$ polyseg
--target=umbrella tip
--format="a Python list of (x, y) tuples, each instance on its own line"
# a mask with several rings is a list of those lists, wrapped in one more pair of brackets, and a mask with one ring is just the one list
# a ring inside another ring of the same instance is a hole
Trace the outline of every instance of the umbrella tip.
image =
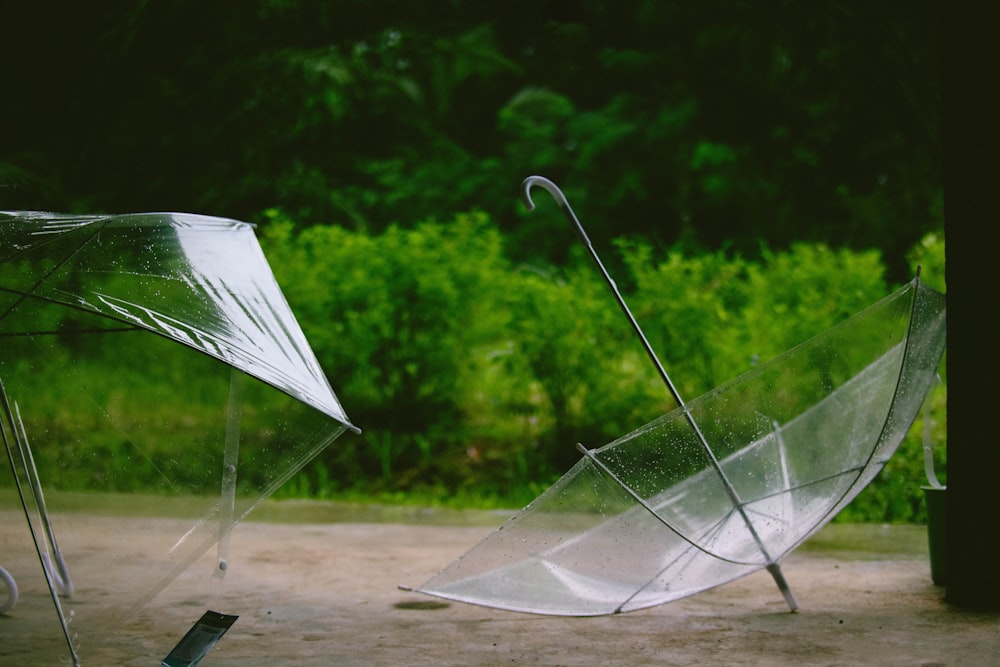
[(797, 602), (781, 570), (780, 566), (777, 562), (773, 562), (765, 568), (771, 574), (784, 598), (785, 601), (789, 607), (790, 612), (795, 613), (799, 608)]

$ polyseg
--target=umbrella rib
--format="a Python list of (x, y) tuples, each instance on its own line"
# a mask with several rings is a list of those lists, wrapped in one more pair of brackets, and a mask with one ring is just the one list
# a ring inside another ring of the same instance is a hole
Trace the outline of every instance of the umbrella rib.
[[(72, 329), (72, 333), (100, 334), (109, 333), (116, 333), (142, 331), (141, 327), (129, 326), (127, 327), (105, 328), (96, 327), (77, 329)], [(0, 333), (0, 338), (31, 337), (41, 336), (60, 335), (66, 333), (65, 331), (55, 330), (35, 330), (37, 331), (14, 332)]]
[(762, 500), (782, 495), (789, 492), (803, 489), (835, 479), (853, 473), (863, 472), (868, 464), (851, 467), (837, 473), (828, 475), (800, 483), (775, 492), (759, 496), (756, 500)]
[[(593, 452), (578, 442), (577, 448), (600, 470), (610, 477), (639, 504), (670, 530), (692, 546), (706, 554), (723, 561), (739, 565), (751, 565), (753, 564), (732, 560), (708, 550), (692, 540), (675, 528), (655, 511), (645, 500), (593, 454)], [(738, 505), (733, 509), (739, 513), (767, 560), (765, 568), (771, 575), (792, 612), (797, 611), (798, 605), (777, 561), (772, 560), (763, 547), (759, 536), (750, 522), (744, 507)], [(621, 604), (627, 604), (628, 599)], [(721, 525), (721, 520), (717, 526)]]
[[(903, 347), (893, 398), (890, 403), (876, 442), (881, 443), (884, 439), (898, 394), (902, 376), (906, 368), (911, 349), (911, 344), (917, 307), (917, 301), (923, 284), (920, 279), (921, 268), (918, 267), (915, 275), (910, 284), (913, 290), (911, 298), (905, 337), (902, 343)], [(873, 461), (878, 465), (884, 465), (889, 459), (881, 460), (874, 458), (879, 447), (875, 446), (863, 465), (853, 467), (838, 474), (832, 475), (805, 483), (794, 488), (804, 488), (809, 485), (823, 482), (850, 472), (862, 472), (871, 466)], [(850, 493), (860, 478), (860, 473), (846, 489), (832, 506), (825, 516), (829, 516)]]
[[(920, 279), (921, 268), (919, 265), (911, 282), (913, 293), (910, 299), (909, 313), (896, 382), (894, 386), (893, 395), (881, 427), (876, 443), (864, 464), (863, 468), (869, 467), (874, 459), (879, 447), (884, 441), (899, 393), (903, 378), (911, 352), (911, 343), (915, 326), (914, 321), (916, 315), (918, 298), (920, 294), (922, 283)], [(833, 507), (837, 506), (850, 492), (860, 479), (860, 474), (844, 492)]]
[[(74, 665), (78, 667), (80, 663), (75, 648), (68, 626), (68, 622), (56, 591), (56, 584), (53, 575), (45, 565), (42, 555), (43, 547), (41, 543), (42, 538), (38, 535), (29, 510), (27, 497), (20, 478), (17, 473), (17, 464), (8, 434), (4, 424), (4, 420), (0, 419), (0, 434), (4, 443), (14, 481), (28, 525), (29, 531), (41, 564), (52, 601), (56, 610), (63, 636), (66, 641)], [(25, 474), (30, 474), (27, 470), (27, 463), (25, 459), (25, 443), (19, 430), (1, 376), (0, 378), (0, 406), (7, 421), (11, 425), (12, 436), (25, 469)]]
[(738, 493), (726, 474), (695, 419), (673, 383), (625, 301), (617, 285), (604, 266), (585, 231), (560, 188), (550, 180), (541, 176), (529, 176), (522, 183), (522, 197), (524, 204), (529, 211), (534, 209), (534, 203), (531, 197), (531, 187), (538, 186), (549, 192), (572, 225), (577, 237), (587, 250), (591, 258), (611, 290), (619, 306), (625, 315), (669, 392), (678, 405), (721, 480), (728, 496), (735, 506), (757, 546), (768, 563), (768, 569), (792, 610), (798, 609), (778, 564), (772, 557), (744, 508)]
[[(639, 587), (628, 597), (622, 601), (616, 610), (616, 613), (621, 613), (627, 605), (668, 570), (672, 568), (690, 553), (690, 549), (685, 549)], [(722, 527), (735, 510), (731, 511), (704, 530), (700, 536), (704, 539), (714, 539), (720, 532)], [(697, 544), (690, 540), (686, 540), (695, 549), (724, 561), (737, 565), (746, 565), (751, 566), (754, 564), (737, 561), (720, 556), (701, 547)], [(670, 528), (683, 539), (687, 539), (676, 530)], [(667, 522), (657, 515), (657, 518), (666, 523)]]
[(693, 540), (676, 528), (656, 511), (647, 501), (626, 483), (602, 461), (595, 456), (593, 451), (578, 442), (577, 449), (583, 454), (602, 472), (608, 476), (625, 491), (628, 495), (653, 516), (676, 535), (697, 549), (708, 555), (723, 561), (739, 565), (751, 565), (751, 563), (733, 560), (708, 550)]
[(59, 261), (48, 271), (43, 274), (35, 283), (31, 288), (32, 292), (26, 293), (21, 293), (21, 297), (12, 304), (0, 315), (0, 319), (2, 319), (15, 309), (24, 299), (30, 296), (34, 296), (33, 292), (75, 256), (96, 237), (107, 223), (107, 218), (99, 225), (74, 249)]

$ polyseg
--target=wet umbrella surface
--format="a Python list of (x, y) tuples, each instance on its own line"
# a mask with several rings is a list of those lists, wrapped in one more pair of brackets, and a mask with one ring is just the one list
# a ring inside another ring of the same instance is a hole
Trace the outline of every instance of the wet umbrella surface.
[(798, 606), (778, 562), (831, 519), (877, 475), (907, 433), (935, 379), (945, 342), (945, 298), (916, 279), (844, 322), (691, 402), (682, 401), (559, 189), (551, 181), (533, 175), (522, 184), (529, 209), (531, 187), (542, 187), (554, 196), (604, 276), (679, 408), (601, 448), (580, 447), (583, 458), (545, 493), (474, 548), (416, 590), (439, 597), (509, 610), (560, 615), (600, 615), (636, 610), (682, 598), (766, 568), (793, 611)]
[[(192, 580), (192, 623), (206, 610), (202, 605), (227, 603), (221, 588), (229, 563), (229, 532), (243, 517), (345, 430), (355, 430), (320, 367), (273, 276), (250, 226), (237, 221), (174, 213), (113, 216), (77, 216), (18, 212), (0, 214), (0, 420), (4, 450), (0, 472), (0, 520), (5, 529), (0, 546), (0, 605), (9, 606), (0, 624), (0, 663), (29, 661), (33, 652), (61, 642), (75, 664), (140, 616), (145, 605), (184, 573)], [(164, 656), (189, 628), (157, 626), (154, 618), (147, 631), (164, 638)], [(135, 517), (171, 517), (151, 536), (135, 539)], [(96, 529), (111, 537), (112, 547), (96, 554), (82, 537)], [(33, 619), (51, 615), (51, 632), (39, 635)], [(74, 572), (74, 557), (86, 551), (87, 569)]]

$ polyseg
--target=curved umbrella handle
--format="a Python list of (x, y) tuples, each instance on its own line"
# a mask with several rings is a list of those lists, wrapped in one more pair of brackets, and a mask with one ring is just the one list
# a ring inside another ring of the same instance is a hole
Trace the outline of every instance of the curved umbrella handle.
[(580, 241), (588, 248), (593, 248), (590, 240), (585, 231), (573, 212), (567, 199), (558, 186), (550, 180), (542, 176), (534, 175), (526, 178), (522, 184), (522, 200), (527, 210), (532, 211), (535, 207), (530, 191), (533, 186), (541, 187), (550, 193), (560, 207), (567, 215)]

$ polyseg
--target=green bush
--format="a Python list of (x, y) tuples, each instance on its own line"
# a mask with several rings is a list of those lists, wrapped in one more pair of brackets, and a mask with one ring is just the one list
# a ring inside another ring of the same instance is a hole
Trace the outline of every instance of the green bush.
[(311, 227), (295, 234), (292, 224), (275, 211), (263, 237), (270, 261), (306, 333), (337, 390), (345, 397), (352, 419), (365, 428), (360, 443), (336, 445), (319, 464), (329, 468), (328, 478), (334, 487), (373, 482), (378, 486), (392, 487), (436, 479), (442, 472), (437, 462), (454, 458), (453, 450), (464, 451), (469, 436), (466, 415), (480, 407), (483, 381), (490, 376), (484, 366), (493, 346), (501, 343), (509, 314), (497, 307), (510, 273), (503, 255), (500, 234), (479, 214), (462, 215), (447, 224), (427, 222), (407, 230), (394, 225), (381, 234), (369, 236), (334, 226)]
[[(394, 226), (375, 236), (331, 226), (299, 230), (275, 211), (262, 239), (269, 258), (320, 359), (364, 435), (339, 441), (287, 488), (289, 493), (317, 495), (369, 494), (397, 499), (401, 491), (428, 503), (473, 498), (485, 504), (515, 504), (529, 499), (577, 460), (576, 441), (592, 448), (606, 443), (674, 408), (674, 403), (608, 289), (582, 252), (564, 268), (512, 265), (505, 257), (500, 234), (484, 214), (464, 215), (446, 223), (427, 221), (409, 230)], [(608, 260), (621, 269), (626, 300), (682, 396), (688, 400), (843, 320), (888, 293), (880, 254), (803, 243), (781, 252), (764, 249), (755, 261), (717, 253), (686, 254), (675, 249), (659, 257), (648, 244), (622, 241)], [(923, 516), (918, 493), (924, 477), (920, 437), (911, 435), (881, 477), (844, 516), (868, 520), (918, 520)], [(926, 278), (938, 273), (943, 245), (933, 236), (919, 246)]]
[[(368, 234), (331, 225), (300, 228), (279, 211), (271, 211), (261, 239), (265, 252), (311, 344), (362, 435), (341, 437), (279, 492), (285, 495), (361, 498), (508, 506), (526, 503), (578, 459), (575, 443), (598, 448), (673, 409), (675, 404), (603, 280), (578, 247), (564, 267), (513, 265), (506, 254), (502, 234), (481, 212)], [(683, 398), (690, 400), (864, 308), (890, 291), (880, 254), (803, 243), (782, 251), (764, 249), (755, 260), (718, 252), (660, 251), (641, 241), (619, 241), (606, 255), (635, 317)], [(154, 489), (161, 471), (201, 461), (195, 453), (178, 451), (168, 438), (139, 453), (109, 437), (105, 427), (66, 409), (81, 397), (51, 365), (33, 372), (40, 391), (31, 399), (50, 436), (84, 424), (88, 434), (79, 446), (92, 448), (93, 469), (45, 469), (64, 488), (99, 488), (111, 491)], [(129, 386), (111, 385), (96, 364), (73, 364), (74, 372), (94, 390), (85, 400), (120, 415), (117, 424), (128, 432), (142, 423), (170, 423), (178, 416), (192, 443), (202, 442), (227, 391), (226, 384), (184, 378), (185, 394), (161, 393), (138, 405), (130, 397), (149, 396), (147, 370), (127, 375)], [(842, 515), (845, 520), (918, 521), (925, 517), (920, 488), (925, 482), (923, 417), (880, 476)], [(940, 387), (928, 405), (926, 441), (931, 444), (939, 477), (945, 481), (946, 387)], [(943, 237), (928, 234), (910, 255), (929, 283), (943, 284)], [(168, 381), (184, 372), (164, 351), (136, 349), (137, 369), (153, 368)], [(115, 340), (94, 339), (85, 352), (96, 360), (117, 353)], [(51, 360), (70, 354), (80, 343), (52, 341)], [(241, 466), (241, 478), (255, 480), (253, 456)], [(252, 453), (255, 433), (246, 433), (246, 453)], [(245, 423), (259, 419), (249, 407)]]

